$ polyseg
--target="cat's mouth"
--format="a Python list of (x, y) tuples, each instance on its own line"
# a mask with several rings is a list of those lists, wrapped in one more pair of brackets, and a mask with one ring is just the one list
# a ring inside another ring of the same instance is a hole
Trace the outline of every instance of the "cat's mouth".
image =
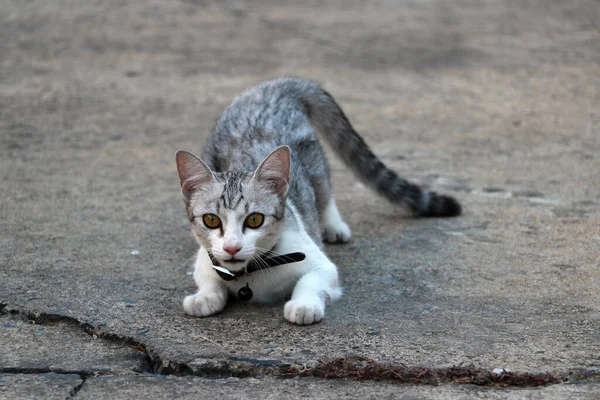
[(243, 263), (247, 261), (247, 260), (242, 259), (230, 258), (231, 259), (223, 260), (224, 262), (233, 263)]
[(243, 268), (248, 261), (248, 260), (236, 258), (232, 257), (232, 258), (224, 260), (221, 260), (221, 264), (228, 269), (229, 269), (233, 271), (244, 269)]

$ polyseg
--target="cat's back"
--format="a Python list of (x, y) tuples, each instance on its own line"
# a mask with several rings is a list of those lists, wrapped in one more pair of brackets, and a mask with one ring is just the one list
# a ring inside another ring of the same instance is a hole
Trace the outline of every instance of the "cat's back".
[(283, 78), (265, 82), (240, 94), (223, 113), (209, 137), (205, 146), (204, 158), (211, 167), (218, 171), (231, 170), (253, 170), (265, 156), (276, 147), (285, 144), (297, 150), (307, 142), (316, 140), (315, 134), (307, 113), (307, 106), (301, 100), (305, 94), (319, 88), (311, 81), (294, 78)]
[[(246, 127), (261, 127), (267, 129), (274, 127), (280, 128), (288, 126), (293, 127), (295, 123), (308, 122), (306, 105), (300, 100), (309, 93), (320, 89), (314, 82), (298, 78), (282, 78), (264, 82), (257, 86), (247, 90), (236, 97), (222, 115), (217, 124), (217, 129), (225, 128), (231, 132)], [(291, 119), (293, 123), (285, 123)]]

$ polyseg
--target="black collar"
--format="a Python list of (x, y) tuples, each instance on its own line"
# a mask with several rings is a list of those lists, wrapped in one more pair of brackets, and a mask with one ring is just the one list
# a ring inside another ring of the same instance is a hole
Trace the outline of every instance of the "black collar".
[[(305, 259), (305, 254), (301, 252), (297, 252), (274, 256), (270, 251), (260, 257), (260, 260), (251, 260), (247, 265), (245, 269), (239, 271), (227, 273), (214, 267), (215, 272), (225, 281), (237, 280), (237, 278), (258, 271), (277, 266), (302, 261)], [(208, 253), (213, 265), (227, 271), (219, 262), (210, 251)]]

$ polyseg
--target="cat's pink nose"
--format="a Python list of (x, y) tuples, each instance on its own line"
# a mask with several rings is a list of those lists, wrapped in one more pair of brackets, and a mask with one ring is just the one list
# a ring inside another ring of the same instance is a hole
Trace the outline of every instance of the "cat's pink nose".
[(224, 247), (224, 250), (232, 256), (234, 256), (240, 251), (242, 247), (240, 246), (228, 246)]

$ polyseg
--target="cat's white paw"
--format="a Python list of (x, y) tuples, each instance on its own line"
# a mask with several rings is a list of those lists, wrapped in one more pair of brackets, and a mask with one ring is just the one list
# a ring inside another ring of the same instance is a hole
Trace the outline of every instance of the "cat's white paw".
[(183, 307), (185, 312), (190, 315), (200, 317), (204, 317), (212, 315), (222, 311), (226, 304), (226, 297), (223, 293), (217, 292), (206, 292), (202, 293), (197, 293), (193, 295), (186, 296), (183, 302)]
[(342, 220), (338, 219), (337, 221), (330, 221), (325, 225), (325, 229), (324, 233), (325, 239), (328, 243), (347, 243), (350, 239), (351, 235), (351, 231), (348, 225)]
[(327, 206), (324, 211), (323, 217), (324, 235), (325, 240), (329, 243), (346, 243), (350, 240), (351, 234), (350, 228), (343, 220), (336, 205), (335, 200), (331, 197)]
[(284, 315), (285, 319), (292, 323), (299, 325), (307, 325), (321, 321), (324, 315), (324, 302), (318, 297), (308, 297), (295, 300), (291, 300), (286, 303), (284, 309)]

